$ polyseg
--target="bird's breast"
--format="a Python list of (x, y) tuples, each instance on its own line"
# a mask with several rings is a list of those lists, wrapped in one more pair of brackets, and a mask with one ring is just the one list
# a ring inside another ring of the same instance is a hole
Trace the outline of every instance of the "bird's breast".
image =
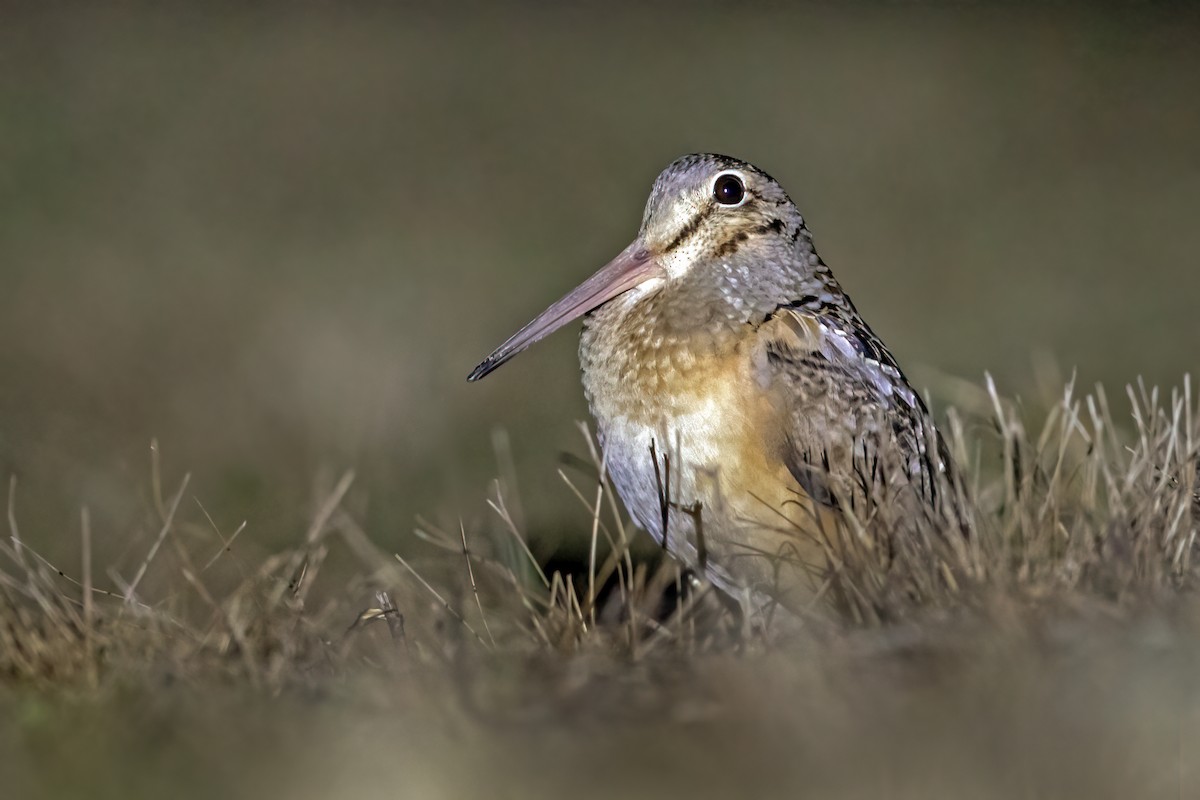
[(593, 316), (585, 325), (580, 351), (585, 392), (595, 418), (609, 476), (635, 520), (661, 542), (663, 537), (663, 498), (669, 498), (668, 545), (684, 560), (694, 563), (696, 524), (688, 510), (699, 510), (710, 554), (746, 541), (745, 526), (778, 525), (789, 500), (794, 507), (796, 485), (780, 456), (780, 411), (755, 378), (751, 330), (748, 326), (704, 329), (685, 335), (610, 314)]

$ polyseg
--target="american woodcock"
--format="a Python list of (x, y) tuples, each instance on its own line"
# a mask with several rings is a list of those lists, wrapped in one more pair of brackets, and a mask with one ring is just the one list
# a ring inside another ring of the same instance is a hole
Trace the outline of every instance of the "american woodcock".
[(794, 608), (815, 596), (826, 573), (845, 559), (830, 546), (852, 513), (858, 532), (881, 508), (930, 519), (947, 514), (949, 460), (923, 403), (816, 252), (804, 218), (778, 183), (758, 168), (725, 155), (701, 154), (682, 157), (663, 170), (653, 185), (637, 238), (616, 258), (525, 326), (475, 368), (468, 380), (478, 380), (533, 343), (576, 318), (585, 316), (580, 348), (583, 382), (611, 480), (635, 520), (683, 562), (707, 575), (717, 586), (753, 607), (772, 599)]

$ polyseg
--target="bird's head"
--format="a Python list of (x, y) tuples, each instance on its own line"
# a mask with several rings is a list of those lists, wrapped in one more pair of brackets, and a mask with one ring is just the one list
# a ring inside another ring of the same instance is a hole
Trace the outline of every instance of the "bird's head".
[(818, 263), (802, 218), (796, 206), (773, 178), (747, 162), (718, 154), (694, 154), (677, 159), (657, 177), (647, 203), (638, 235), (617, 257), (526, 325), (476, 367), (467, 379), (478, 380), (532, 344), (575, 319), (627, 293), (686, 292), (688, 288), (702, 288), (710, 295), (726, 295), (733, 304), (780, 296), (786, 286), (794, 284), (797, 270), (806, 270)]
[(681, 280), (697, 266), (732, 261), (742, 251), (769, 258), (758, 258), (759, 263), (772, 264), (771, 256), (796, 231), (803, 230), (803, 218), (777, 181), (751, 164), (723, 155), (699, 154), (682, 157), (667, 167), (656, 180), (647, 203), (638, 237), (671, 279)]

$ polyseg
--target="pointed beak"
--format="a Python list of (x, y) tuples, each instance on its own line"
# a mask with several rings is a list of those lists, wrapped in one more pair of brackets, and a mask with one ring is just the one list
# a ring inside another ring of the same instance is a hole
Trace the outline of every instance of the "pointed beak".
[(472, 371), (468, 377), (469, 382), (479, 380), (531, 345), (572, 321), (646, 281), (664, 274), (660, 266), (656, 263), (639, 238), (606, 265), (573, 290), (552, 305), (507, 340)]

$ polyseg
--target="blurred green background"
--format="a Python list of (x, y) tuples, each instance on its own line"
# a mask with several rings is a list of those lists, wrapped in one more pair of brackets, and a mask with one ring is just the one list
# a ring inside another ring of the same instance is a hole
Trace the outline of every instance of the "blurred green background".
[(509, 431), (531, 530), (549, 536), (584, 517), (553, 472), (560, 450), (583, 451), (572, 421), (585, 417), (571, 333), (560, 333), (477, 386), (464, 383), (468, 370), (513, 330), (624, 246), (634, 234), (651, 180), (672, 158), (689, 151), (721, 151), (753, 161), (782, 181), (807, 217), (824, 258), (917, 383), (939, 393), (947, 375), (976, 380), (989, 369), (1008, 393), (1030, 392), (1041, 353), (1084, 381), (1175, 383), (1198, 363), (1200, 282), (1200, 17), (1188, 7), (1087, 8), (825, 5), (752, 11), (717, 2), (690, 6), (468, 7), (455, 12), (339, 5), (155, 8), (126, 4), (6, 8), (0, 42), (0, 466), (21, 478), (17, 509), (30, 539), (75, 542), (79, 505), (92, 508), (99, 550), (116, 547), (145, 508), (150, 438), (160, 440), (170, 483), (192, 470), (194, 491), (225, 530), (248, 518), (247, 546), (301, 533), (316, 474), (356, 468), (359, 506), (374, 537), (401, 547), (415, 513), (487, 525), (483, 498), (497, 469), (490, 432)]

